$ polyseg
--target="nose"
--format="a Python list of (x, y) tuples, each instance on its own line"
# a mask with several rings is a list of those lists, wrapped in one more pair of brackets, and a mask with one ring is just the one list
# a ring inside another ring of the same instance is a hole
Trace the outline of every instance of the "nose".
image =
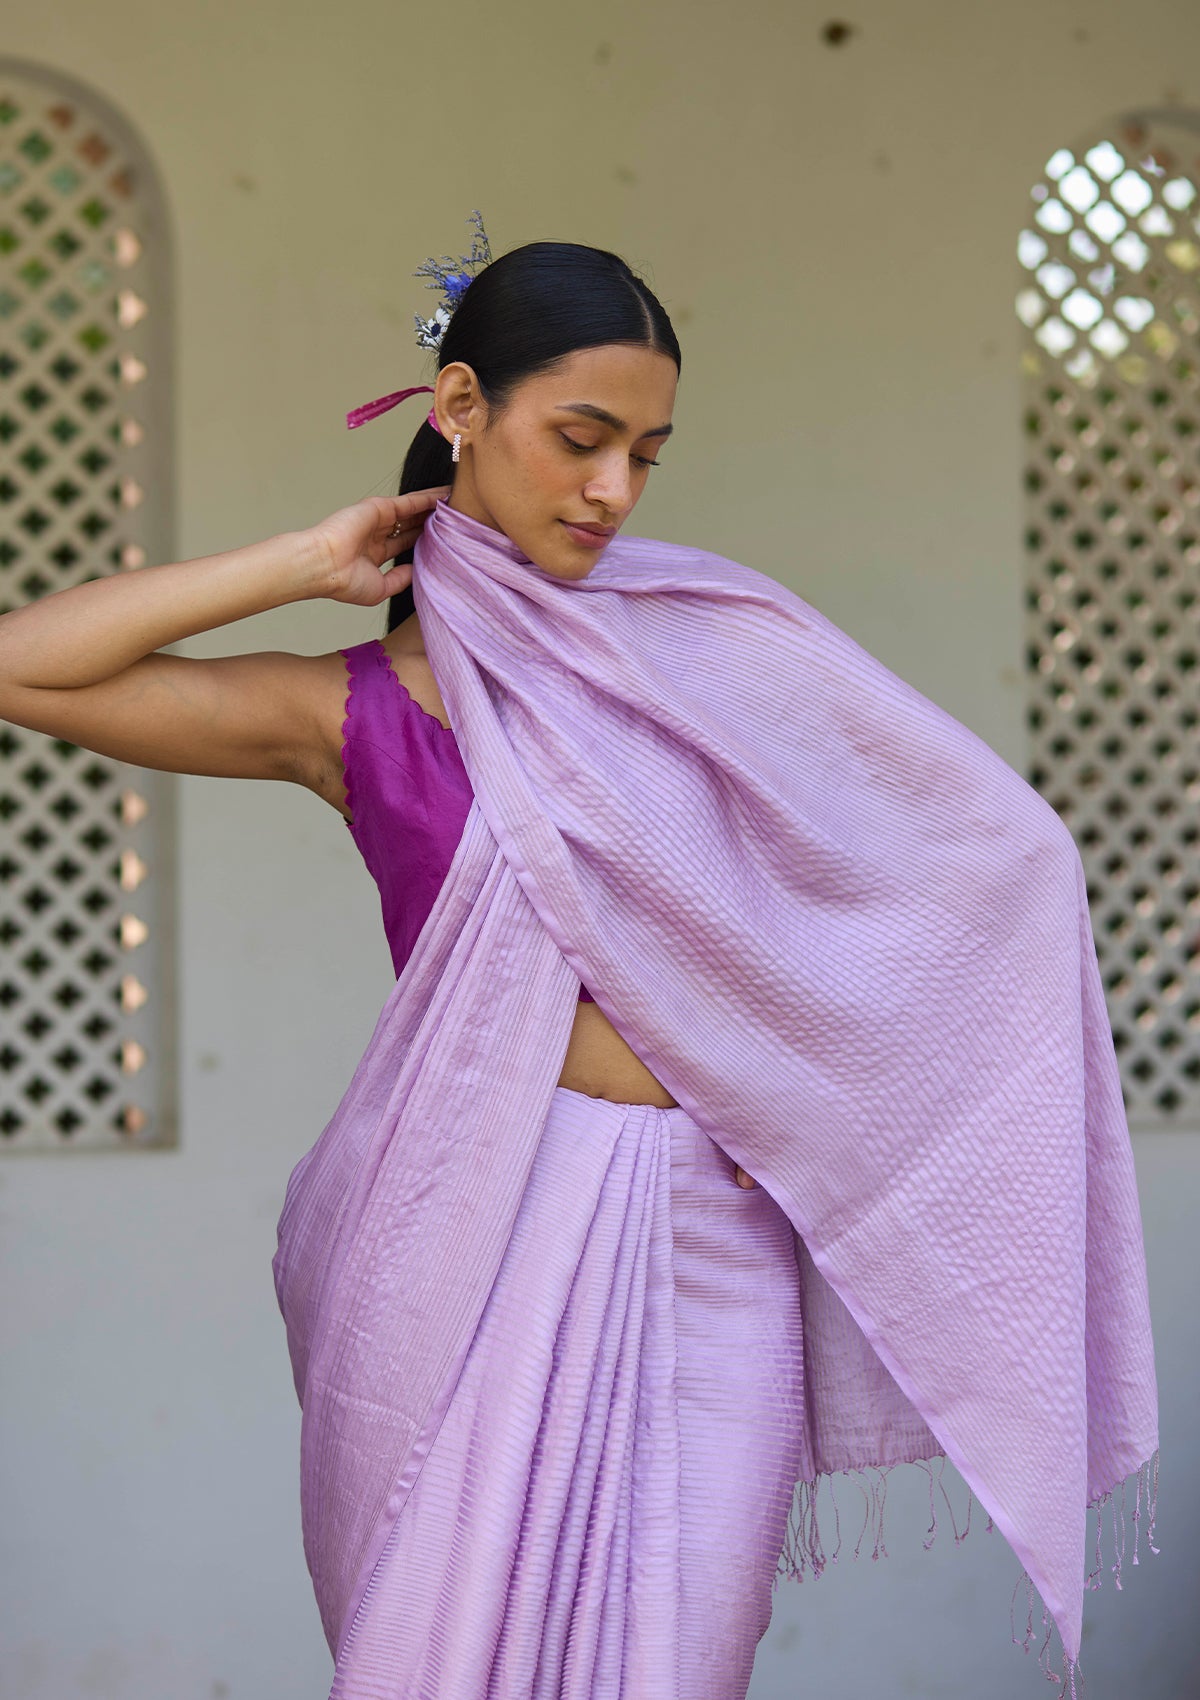
[(614, 454), (606, 456), (592, 468), (592, 475), (585, 486), (584, 493), (585, 499), (606, 509), (615, 516), (623, 516), (632, 506), (632, 477), (628, 455), (621, 450)]

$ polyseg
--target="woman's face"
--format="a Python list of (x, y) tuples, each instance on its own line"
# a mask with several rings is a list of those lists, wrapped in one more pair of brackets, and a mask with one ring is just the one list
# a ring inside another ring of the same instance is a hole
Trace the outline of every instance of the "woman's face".
[(519, 383), (503, 410), (490, 417), (471, 367), (453, 362), (438, 375), (435, 404), (444, 434), (462, 433), (461, 456), (448, 505), (505, 534), (536, 566), (558, 578), (584, 578), (632, 511), (670, 430), (678, 373), (672, 358), (644, 347), (613, 344), (575, 351), (549, 370)]

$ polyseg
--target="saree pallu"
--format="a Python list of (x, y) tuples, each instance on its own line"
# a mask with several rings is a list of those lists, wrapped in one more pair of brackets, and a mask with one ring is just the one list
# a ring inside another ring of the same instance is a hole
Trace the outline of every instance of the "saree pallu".
[[(1140, 1219), (1129, 1136), (1077, 847), (1054, 811), (992, 750), (779, 583), (735, 561), (638, 538), (615, 538), (585, 579), (551, 579), (501, 535), (439, 502), (417, 546), (413, 586), (426, 646), (475, 795), (446, 880), (333, 1119), (290, 1177), (273, 1268), (301, 1406), (301, 1502), (306, 1554), (330, 1647), (340, 1662), (370, 1625), (403, 1615), (384, 1559), (450, 1407), (513, 1236), (553, 1104), (582, 981), (617, 1030), (701, 1131), (755, 1179), (791, 1224), (804, 1356), (801, 1486), (839, 1472), (947, 1456), (1016, 1554), (1059, 1629), (1071, 1676), (1080, 1646), (1088, 1506), (1100, 1506), (1157, 1451), (1156, 1396)], [(821, 1563), (814, 1529), (795, 1534), (797, 1568)], [(640, 1567), (631, 1550), (628, 1597), (649, 1612)], [(378, 1695), (346, 1676), (338, 1700)]]

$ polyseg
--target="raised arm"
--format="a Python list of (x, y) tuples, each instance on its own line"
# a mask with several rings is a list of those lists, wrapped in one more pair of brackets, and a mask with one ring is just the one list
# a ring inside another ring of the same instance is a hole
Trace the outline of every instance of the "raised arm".
[(63, 590), (0, 617), (0, 718), (136, 765), (193, 774), (286, 779), (310, 785), (337, 804), (338, 795), (325, 776), (340, 768), (340, 658), (268, 652), (201, 660), (159, 653), (166, 645), (268, 609), (315, 597), (372, 607), (411, 583), (412, 565), (382, 566), (413, 545), (429, 511), (446, 490), (437, 489), (396, 497), (371, 497), (334, 513), (314, 527), (207, 557), (140, 569)]

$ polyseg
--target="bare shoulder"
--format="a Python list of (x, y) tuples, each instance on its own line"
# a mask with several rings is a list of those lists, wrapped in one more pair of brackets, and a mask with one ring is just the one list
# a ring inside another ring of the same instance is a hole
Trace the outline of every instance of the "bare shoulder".
[(380, 640), (392, 657), (415, 654), (424, 657), (426, 652), (418, 614), (415, 611), (384, 636)]
[(448, 714), (424, 646), (418, 617), (415, 613), (380, 640), (389, 657), (393, 670), (408, 693), (423, 711), (441, 722), (444, 727), (451, 729)]

